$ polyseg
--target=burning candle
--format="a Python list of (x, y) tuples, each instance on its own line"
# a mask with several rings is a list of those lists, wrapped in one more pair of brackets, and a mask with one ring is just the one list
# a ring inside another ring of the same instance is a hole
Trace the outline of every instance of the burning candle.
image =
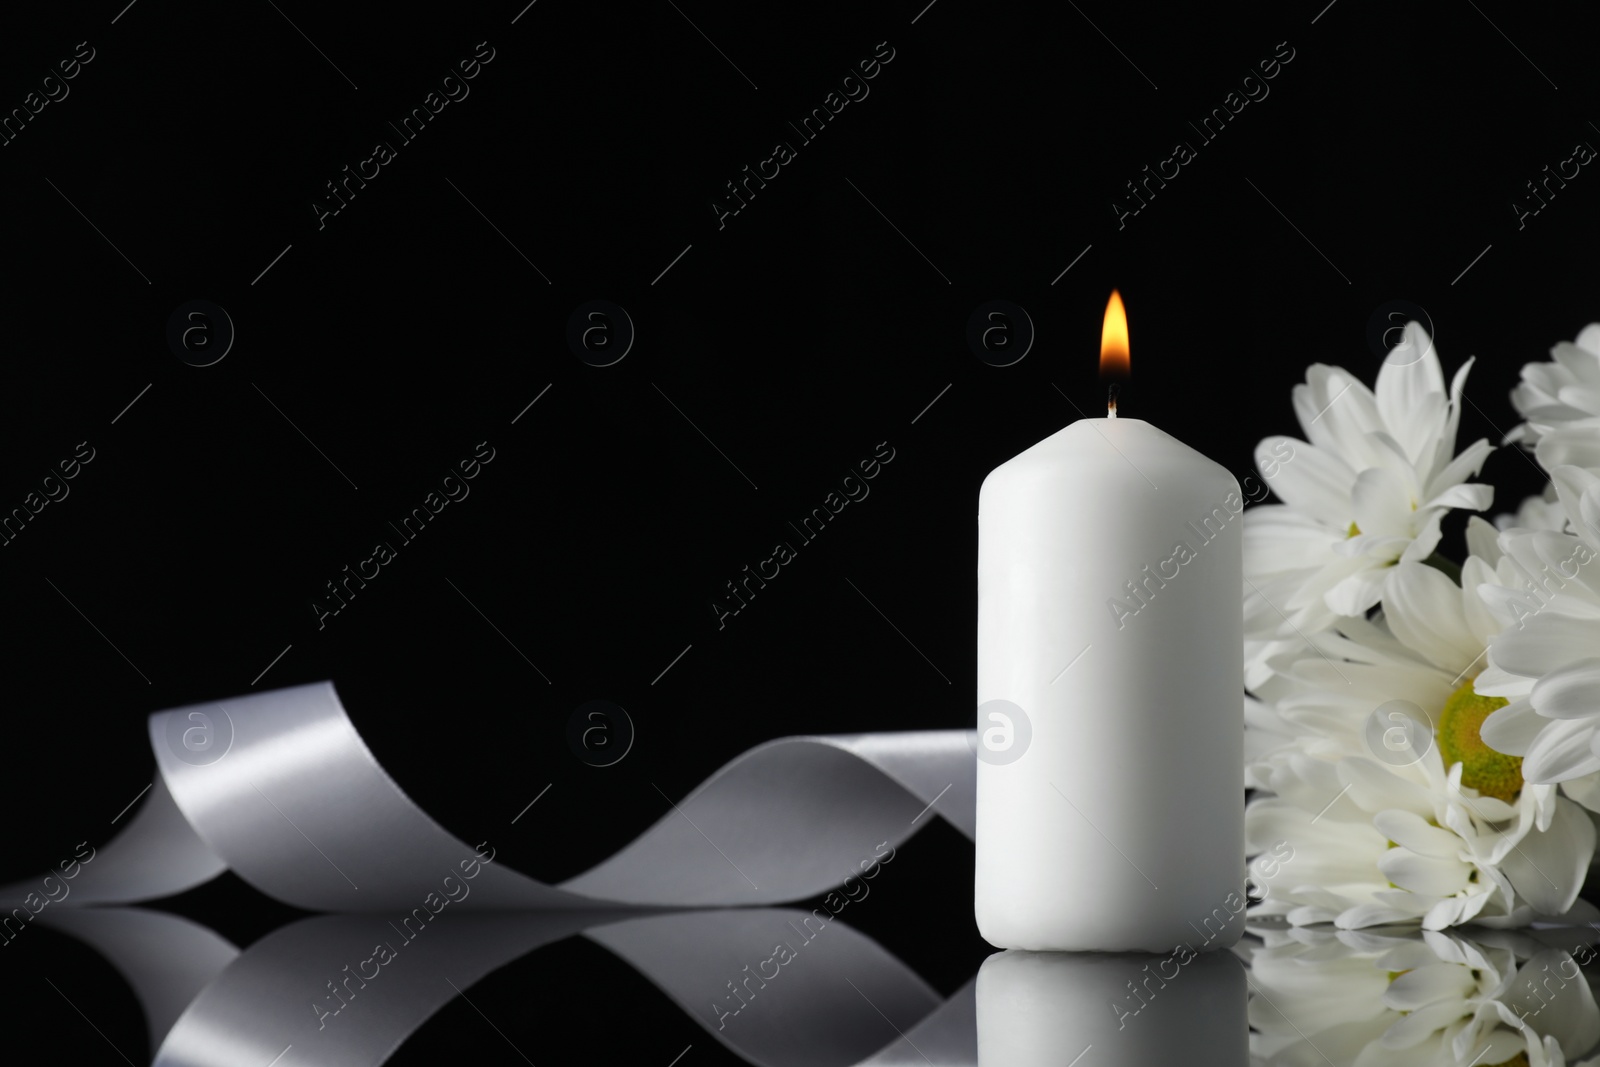
[[(1241, 538), (1243, 498), (1229, 471), (1145, 421), (1118, 415), (1114, 389), (1105, 418), (1081, 418), (991, 471), (979, 496), (978, 633), (978, 752), (975, 911), (980, 934), (995, 947), (1040, 950), (1168, 950), (1181, 941), (1202, 950), (1232, 944), (1241, 931), (1244, 897)], [(1107, 307), (1102, 340), (1102, 375), (1127, 375), (1129, 348), (1125, 311), (1115, 291)]]

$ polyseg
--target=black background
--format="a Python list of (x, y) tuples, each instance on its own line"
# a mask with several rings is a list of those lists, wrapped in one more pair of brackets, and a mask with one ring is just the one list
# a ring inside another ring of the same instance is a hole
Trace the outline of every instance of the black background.
[[(1130, 311), (1134, 373), (1123, 411), (1152, 421), (1245, 477), (1256, 440), (1296, 428), (1288, 391), (1317, 360), (1376, 375), (1368, 331), (1388, 301), (1407, 300), (1430, 320), (1447, 375), (1475, 354), (1460, 441), (1499, 437), (1518, 421), (1506, 397), (1520, 367), (1598, 316), (1592, 263), (1600, 181), (1588, 166), (1520, 229), (1511, 201), (1582, 141), (1600, 145), (1592, 77), (1593, 10), (1498, 3), (1000, 6), (957, 1), (749, 6), (722, 2), (344, 7), (117, 0), (8, 10), (0, 21), (0, 110), (14, 107), (85, 40), (96, 56), (0, 155), (7, 347), (0, 366), (0, 512), (14, 507), (84, 440), (96, 459), (0, 553), (0, 637), (6, 651), (5, 880), (23, 877), (115, 832), (110, 820), (152, 780), (145, 716), (165, 707), (331, 678), (374, 754), (421, 806), (466, 840), (492, 840), (507, 864), (546, 881), (569, 878), (618, 849), (723, 763), (777, 735), (971, 726), (974, 689), (976, 491), (987, 470), (1102, 402), (1095, 362), (1105, 298), (1119, 287)], [(473, 999), (528, 1053), (580, 1036), (635, 1062), (733, 1062), (696, 1024), (597, 947), (574, 939), (524, 959), (483, 982)], [(971, 844), (933, 820), (848, 917), (949, 994), (987, 954), (970, 921)], [(121, 1062), (37, 976), (54, 974), (113, 1042), (137, 1058), (145, 1037), (131, 997), (98, 957), (43, 929), (7, 949), (0, 976), (33, 1026), (73, 1035), (84, 1062)], [(399, 558), (320, 630), (311, 602), (483, 440), (496, 458)], [(895, 451), (870, 489), (720, 631), (710, 604), (882, 441)], [(168, 905), (245, 945), (295, 914), (227, 876)], [(581, 763), (563, 736), (571, 710), (596, 697), (625, 706), (638, 732), (626, 760), (605, 769)], [(626, 307), (638, 337), (621, 363), (587, 366), (567, 347), (567, 316), (591, 298)], [(1026, 307), (1038, 337), (1020, 363), (991, 367), (967, 347), (968, 314), (994, 297)], [(167, 347), (167, 317), (193, 298), (222, 305), (238, 333), (225, 360), (196, 369)], [(459, 1002), (430, 1022), (394, 1063), (466, 1047), (489, 1062), (522, 1062)], [(410, 145), (388, 129), (484, 40), (495, 57)], [(882, 42), (894, 56), (812, 143), (790, 130)], [(396, 159), (319, 229), (312, 203), (381, 139), (398, 145)], [(1191, 131), (1259, 62), (1294, 55), (1211, 144)], [(1111, 203), (1183, 139), (1198, 156), (1120, 228)], [(711, 203), (784, 140), (797, 157), (720, 228)], [(1526, 457), (1503, 449), (1485, 465), (1503, 511), (1544, 481)]]

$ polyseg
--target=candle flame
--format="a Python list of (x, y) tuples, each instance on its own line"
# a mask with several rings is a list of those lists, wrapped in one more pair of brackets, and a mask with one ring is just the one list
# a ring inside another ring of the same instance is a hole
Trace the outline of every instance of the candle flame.
[(1114, 289), (1108, 301), (1103, 322), (1100, 362), (1100, 374), (1102, 378), (1111, 377), (1127, 378), (1130, 373), (1130, 357), (1129, 334), (1126, 312), (1119, 292)]

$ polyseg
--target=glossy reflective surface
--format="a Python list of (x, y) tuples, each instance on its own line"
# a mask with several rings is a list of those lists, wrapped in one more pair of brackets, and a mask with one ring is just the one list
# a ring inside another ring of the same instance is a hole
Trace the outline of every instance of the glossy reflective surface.
[(424, 928), (403, 916), (328, 915), (293, 918), (241, 948), (203, 925), (168, 912), (133, 907), (47, 911), (6, 944), (12, 1002), (39, 1009), (18, 1013), (9, 1040), (69, 1042), (78, 1062), (148, 1062), (175, 1067), (408, 1064), (450, 1056), (486, 1064), (588, 1060), (820, 1067), (872, 1064), (1096, 1065), (1199, 1064), (1574, 1064), (1600, 1040), (1600, 1013), (1591, 990), (1591, 933), (1570, 929), (1437, 933), (1257, 927), (1233, 950), (1203, 952), (1184, 944), (1165, 954), (993, 953), (956, 989), (940, 990), (882, 944), (821, 907), (632, 912), (446, 913)]

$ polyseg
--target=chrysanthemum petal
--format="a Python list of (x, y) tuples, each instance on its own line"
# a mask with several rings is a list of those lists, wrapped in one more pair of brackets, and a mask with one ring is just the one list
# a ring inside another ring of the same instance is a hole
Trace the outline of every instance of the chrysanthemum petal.
[(1442, 668), (1464, 669), (1484, 648), (1468, 627), (1462, 608), (1462, 589), (1436, 568), (1419, 563), (1399, 563), (1389, 572), (1384, 593), (1384, 614), (1392, 630), (1401, 641)]
[(1410, 533), (1410, 514), (1419, 502), (1411, 499), (1403, 479), (1392, 470), (1382, 467), (1372, 467), (1359, 472), (1350, 495), (1354, 520), (1362, 533), (1386, 536), (1402, 536)]
[(1582, 885), (1595, 849), (1596, 829), (1585, 810), (1567, 798), (1558, 798), (1556, 813), (1548, 832), (1528, 835), (1500, 866), (1512, 883), (1519, 897), (1540, 914), (1557, 915), (1571, 907)]
[(1247, 575), (1253, 578), (1288, 571), (1311, 571), (1339, 536), (1318, 521), (1286, 505), (1264, 504), (1244, 512), (1243, 541)]
[(1294, 406), (1308, 441), (1338, 455), (1357, 469), (1372, 465), (1364, 434), (1383, 428), (1383, 421), (1372, 392), (1366, 385), (1343, 368), (1313, 363), (1307, 370), (1305, 385), (1296, 387), (1293, 392)]
[(1560, 786), (1562, 793), (1590, 811), (1600, 813), (1600, 772), (1564, 780)]
[(1481, 739), (1496, 751), (1511, 755), (1525, 755), (1532, 742), (1549, 722), (1535, 712), (1529, 699), (1522, 699), (1508, 704), (1492, 712), (1480, 725), (1479, 732)]
[(1402, 562), (1416, 561), (1420, 562), (1428, 558), (1434, 551), (1441, 537), (1441, 523), (1445, 513), (1443, 509), (1430, 509), (1409, 545), (1404, 549), (1399, 558)]
[(1432, 825), (1416, 813), (1402, 810), (1385, 810), (1373, 816), (1373, 826), (1395, 844), (1427, 858), (1457, 859), (1462, 849), (1461, 837), (1451, 831)]
[(1480, 511), (1487, 509), (1493, 502), (1493, 486), (1481, 483), (1462, 483), (1444, 489), (1423, 505), (1430, 508), (1434, 507), (1453, 508)]
[[(1255, 454), (1258, 469), (1266, 470), (1271, 462), (1278, 467), (1270, 482), (1273, 492), (1289, 506), (1331, 527), (1340, 528), (1351, 522), (1350, 493), (1357, 474), (1338, 456), (1308, 443), (1282, 436), (1264, 438), (1257, 447)], [(1293, 459), (1287, 463), (1277, 460), (1279, 446), (1284, 444), (1292, 448)]]
[(1502, 554), (1498, 544), (1499, 532), (1492, 524), (1480, 516), (1473, 515), (1468, 518), (1465, 533), (1465, 538), (1469, 556), (1480, 558), (1492, 569)]
[(1387, 851), (1378, 862), (1378, 869), (1395, 885), (1416, 893), (1438, 896), (1450, 896), (1466, 888), (1469, 883), (1470, 866), (1456, 859), (1421, 856), (1406, 849), (1398, 848)]
[(1426, 787), (1416, 782), (1401, 777), (1389, 768), (1365, 757), (1352, 757), (1339, 761), (1339, 778), (1350, 787), (1346, 798), (1364, 811), (1375, 812), (1391, 808), (1407, 810), (1426, 818), (1433, 817), (1435, 808), (1432, 796)]
[(1379, 568), (1369, 568), (1357, 572), (1342, 580), (1325, 594), (1324, 601), (1328, 608), (1337, 615), (1359, 616), (1378, 603), (1381, 598), (1386, 581), (1386, 572)]
[(1590, 657), (1600, 646), (1600, 621), (1557, 618), (1547, 609), (1543, 614), (1528, 620), (1526, 626), (1508, 630), (1495, 640), (1489, 655), (1496, 666), (1513, 673), (1538, 678), (1557, 670), (1570, 663)]
[(1418, 404), (1429, 394), (1444, 395), (1445, 385), (1438, 357), (1431, 339), (1424, 328), (1416, 321), (1409, 321), (1404, 328), (1400, 340), (1386, 355), (1376, 378), (1375, 395), (1377, 406), (1389, 427), (1402, 427), (1414, 413)]
[(1447, 999), (1461, 1003), (1476, 984), (1470, 969), (1460, 964), (1436, 961), (1431, 964), (1413, 967), (1390, 982), (1382, 998), (1385, 1005), (1400, 1011), (1413, 1011)]
[(1525, 781), (1544, 784), (1554, 783), (1600, 771), (1600, 757), (1593, 753), (1591, 743), (1595, 736), (1594, 724), (1581, 720), (1547, 720), (1547, 726), (1529, 743), (1521, 769)]
[(1535, 448), (1535, 455), (1540, 466), (1553, 472), (1558, 466), (1569, 465), (1588, 469), (1600, 468), (1600, 441), (1591, 431), (1569, 424), (1541, 436)]
[[(1393, 1050), (1409, 1049), (1419, 1045), (1436, 1032), (1449, 1024), (1458, 1020), (1466, 1013), (1465, 1002), (1445, 1001), (1420, 1008), (1403, 1017), (1386, 1031), (1380, 1041), (1383, 1048)], [(1427, 1058), (1416, 1060), (1418, 1064), (1438, 1062), (1436, 1051), (1430, 1047), (1427, 1051)], [(1398, 1062), (1392, 1059), (1384, 1059), (1385, 1063)]]
[(1575, 661), (1547, 674), (1534, 686), (1530, 699), (1535, 710), (1542, 716), (1561, 719), (1590, 719), (1594, 725), (1600, 725), (1600, 658), (1592, 657)]
[(1476, 475), (1493, 449), (1487, 440), (1481, 438), (1467, 446), (1457, 455), (1442, 467), (1425, 485), (1425, 494), (1437, 495), (1446, 489), (1464, 482), (1467, 478)]

